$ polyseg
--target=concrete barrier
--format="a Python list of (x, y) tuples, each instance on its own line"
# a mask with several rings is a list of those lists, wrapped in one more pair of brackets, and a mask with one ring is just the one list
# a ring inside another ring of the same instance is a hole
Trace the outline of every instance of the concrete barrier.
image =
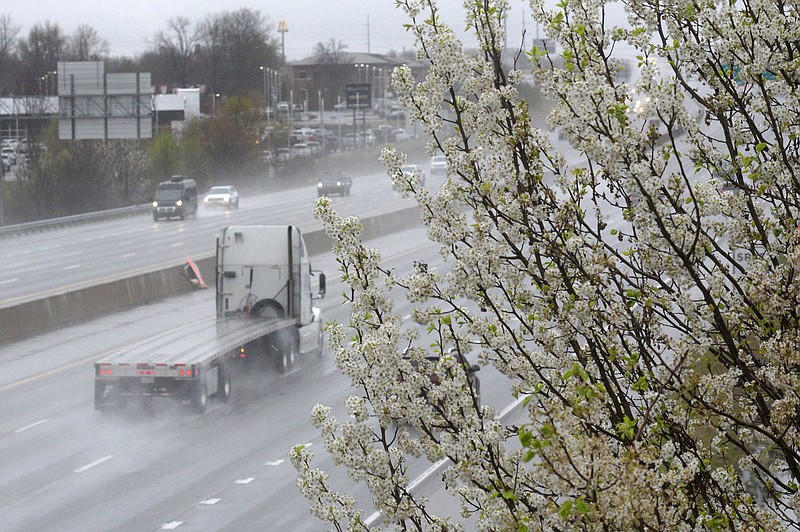
[[(11, 307), (0, 308), (0, 345), (20, 340), (62, 327), (72, 325), (124, 310), (195, 290), (185, 275), (182, 262), (170, 267), (108, 282), (78, 290), (24, 303)], [(363, 239), (368, 240), (420, 225), (421, 221), (418, 208), (414, 206), (397, 211), (361, 219), (364, 230)], [(309, 255), (314, 256), (330, 252), (331, 242), (323, 229), (303, 233)], [(209, 288), (215, 285), (215, 256), (213, 252), (205, 256), (192, 258)]]

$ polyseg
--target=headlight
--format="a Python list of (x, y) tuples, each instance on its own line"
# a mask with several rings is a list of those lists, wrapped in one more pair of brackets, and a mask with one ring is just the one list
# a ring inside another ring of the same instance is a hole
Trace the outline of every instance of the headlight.
[(177, 208), (178, 207), (182, 206), (183, 203), (182, 200), (178, 200), (176, 203)]
[(158, 207), (158, 203), (157, 201), (153, 201), (152, 206), (155, 207), (153, 208)]
[(209, 198), (207, 197), (204, 198), (204, 203), (208, 203), (209, 202)]
[(338, 180), (336, 184), (337, 186), (338, 187), (339, 187), (343, 184), (339, 181)]
[(321, 183), (318, 183), (317, 187), (320, 188), (324, 187), (322, 186), (324, 185), (320, 182)]

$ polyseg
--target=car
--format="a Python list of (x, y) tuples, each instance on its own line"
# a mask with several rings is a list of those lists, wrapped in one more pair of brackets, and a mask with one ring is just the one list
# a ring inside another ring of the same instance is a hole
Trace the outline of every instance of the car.
[(322, 144), (319, 142), (310, 140), (305, 143), (309, 148), (312, 155), (321, 155), (323, 150)]
[(167, 181), (161, 182), (157, 185), (152, 205), (152, 214), (154, 222), (162, 218), (179, 217), (182, 221), (187, 216), (192, 214), (196, 215), (198, 207), (198, 198), (197, 185), (195, 180), (182, 175), (174, 175)]
[(17, 165), (17, 159), (16, 150), (12, 147), (8, 146), (2, 148), (2, 155), (8, 157), (11, 165)]
[(332, 194), (338, 194), (342, 196), (349, 195), (352, 184), (351, 178), (338, 174), (326, 174), (318, 181), (317, 188), (317, 193), (318, 197), (329, 196)]
[(302, 157), (306, 157), (311, 155), (311, 148), (305, 143), (297, 143), (292, 145), (291, 152), (291, 157), (293, 158)]
[(285, 101), (279, 101), (277, 105), (277, 111), (280, 113), (288, 113), (290, 108), (290, 106), (289, 102)]
[(404, 175), (411, 176), (415, 174), (419, 176), (419, 181), (421, 185), (425, 185), (425, 172), (417, 165), (415, 164), (403, 165), (400, 170)]
[(225, 185), (223, 186), (213, 186), (205, 196), (204, 199), (204, 207), (223, 207), (229, 209), (239, 207), (239, 194), (233, 185)]
[(413, 136), (405, 131), (405, 130), (401, 128), (394, 129), (394, 137), (397, 142), (405, 141), (409, 140), (413, 138)]
[(291, 157), (291, 151), (287, 148), (277, 148), (274, 155), (275, 161), (279, 164), (283, 164), (287, 162)]
[(11, 166), (9, 158), (4, 154), (2, 156), (2, 160), (3, 172), (10, 172), (11, 168)]
[(430, 165), (430, 170), (432, 175), (441, 174), (446, 174), (448, 167), (445, 155), (436, 155), (431, 158)]

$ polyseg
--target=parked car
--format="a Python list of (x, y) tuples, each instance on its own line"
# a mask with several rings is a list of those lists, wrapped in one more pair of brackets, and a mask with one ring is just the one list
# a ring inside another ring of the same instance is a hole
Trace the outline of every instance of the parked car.
[(2, 147), (2, 155), (8, 157), (11, 165), (17, 165), (17, 157), (15, 148), (9, 146), (5, 146), (7, 147)]
[(275, 159), (276, 163), (280, 164), (285, 163), (291, 158), (291, 151), (287, 148), (277, 148), (275, 151)]
[(204, 205), (207, 207), (223, 207), (229, 209), (239, 207), (239, 195), (234, 186), (228, 185), (223, 186), (215, 186), (211, 188), (204, 198)]
[(401, 166), (400, 170), (405, 175), (410, 177), (415, 174), (419, 176), (419, 181), (421, 185), (425, 185), (425, 173), (419, 166), (415, 164)]
[(341, 196), (349, 195), (352, 183), (351, 178), (340, 174), (326, 174), (318, 181), (317, 188), (317, 193), (318, 197), (325, 196), (329, 196), (333, 194), (338, 194)]
[(311, 150), (306, 143), (297, 143), (292, 145), (291, 152), (291, 157), (293, 158), (302, 157), (306, 157), (311, 155)]
[(399, 142), (409, 140), (413, 138), (413, 136), (405, 131), (405, 130), (401, 128), (398, 128), (394, 130), (394, 137), (397, 142)]
[(436, 155), (431, 158), (430, 166), (430, 170), (433, 175), (438, 174), (446, 174), (448, 168), (446, 158), (444, 155)]
[(311, 155), (321, 155), (323, 151), (323, 148), (321, 143), (317, 141), (312, 141), (310, 140), (305, 143), (308, 147), (310, 149)]

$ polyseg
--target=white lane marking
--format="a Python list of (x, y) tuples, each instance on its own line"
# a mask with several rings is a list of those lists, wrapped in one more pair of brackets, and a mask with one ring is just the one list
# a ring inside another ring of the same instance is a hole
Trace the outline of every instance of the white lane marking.
[(208, 499), (201, 502), (200, 504), (203, 505), (213, 505), (220, 501), (222, 499), (218, 498), (211, 498), (213, 499)]
[(74, 471), (76, 473), (81, 473), (102, 463), (112, 458), (111, 454), (106, 456), (95, 461), (91, 463), (79, 468)]
[(161, 528), (161, 529), (166, 530), (172, 530), (178, 528), (182, 523), (182, 521), (174, 521), (172, 522), (163, 524)]
[(277, 460), (274, 460), (266, 462), (264, 465), (271, 466), (277, 466), (282, 464), (285, 460), (281, 459)]
[(49, 421), (49, 418), (46, 418), (28, 425), (20, 428), (13, 432), (18, 433), (22, 432)]
[[(443, 458), (431, 466), (419, 476), (409, 483), (408, 490), (411, 491), (433, 474), (449, 460), (448, 458)], [(498, 419), (501, 420), (510, 412), (516, 408), (525, 400), (525, 396), (521, 396), (514, 401), (502, 410)], [(372, 525), (381, 517), (382, 513), (381, 511), (376, 511), (367, 518), (363, 523), (368, 527)]]
[(20, 279), (17, 278), (12, 278), (14, 279), (3, 280), (5, 281), (0, 281), (0, 284), (5, 284), (9, 283), (16, 282)]
[(135, 254), (137, 253), (127, 253), (122, 255), (121, 258), (129, 258), (137, 255)]
[(79, 264), (75, 265), (68, 266), (63, 268), (64, 270), (68, 270), (80, 268), (82, 266)]
[(238, 484), (248, 484), (256, 479), (253, 477), (248, 477), (250, 478), (240, 479), (236, 480), (235, 483)]
[(170, 245), (170, 247), (179, 247), (184, 245), (183, 241), (178, 243), (175, 243)]

